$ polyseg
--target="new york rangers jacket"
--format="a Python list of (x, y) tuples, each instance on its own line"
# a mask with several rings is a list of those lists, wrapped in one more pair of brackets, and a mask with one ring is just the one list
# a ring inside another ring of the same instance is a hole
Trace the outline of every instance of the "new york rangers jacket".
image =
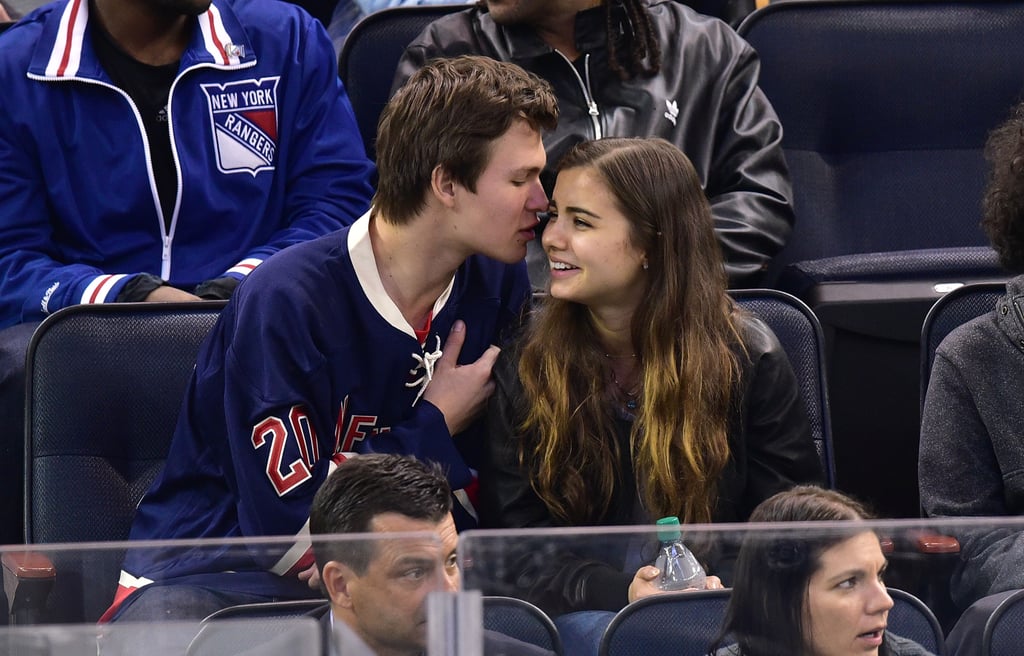
[(165, 226), (139, 110), (101, 68), (91, 44), (88, 0), (61, 0), (35, 11), (0, 38), (0, 84), (5, 102), (0, 115), (0, 327), (37, 319), (71, 304), (112, 302), (131, 277), (145, 271), (188, 291), (202, 281), (224, 276), (241, 278), (277, 250), (347, 226), (366, 210), (372, 193), (369, 162), (337, 71), (331, 43), (318, 22), (289, 3), (252, 0), (215, 0), (207, 12), (197, 17), (166, 107), (179, 186), (174, 212)]

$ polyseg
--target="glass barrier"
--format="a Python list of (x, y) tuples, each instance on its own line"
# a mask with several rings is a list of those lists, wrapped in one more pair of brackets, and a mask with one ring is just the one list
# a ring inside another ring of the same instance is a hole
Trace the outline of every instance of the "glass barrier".
[[(1024, 640), (1024, 620), (1007, 623), (1024, 603), (1016, 604), (1013, 588), (1024, 588), (1024, 518), (618, 527), (569, 529), (468, 531), (459, 537), (458, 560), (434, 533), (317, 537), (315, 547), (332, 565), (315, 589), (292, 574), (282, 578), (265, 570), (296, 555), (293, 539), (68, 544), (3, 547), (4, 583), (9, 625), (0, 628), (0, 654), (54, 655), (191, 654), (371, 654), (379, 652), (440, 655), (540, 654), (689, 654), (802, 653), (816, 639), (872, 653), (883, 642), (900, 654), (942, 654), (944, 638), (967, 605), (988, 593), (1004, 589), (978, 618), (971, 636), (991, 654), (1019, 654)], [(211, 593), (200, 598), (175, 596), (182, 586), (141, 585), (149, 605), (145, 619), (132, 621), (128, 608), (144, 606), (138, 596), (112, 621), (98, 621), (108, 612), (120, 587), (146, 583), (120, 574), (126, 555), (135, 562), (162, 564), (187, 562), (232, 563), (211, 579), (180, 578)], [(272, 607), (258, 606), (268, 598), (250, 593), (273, 580)], [(206, 617), (224, 606), (243, 608)], [(324, 589), (333, 590), (334, 612)]]
[[(312, 556), (300, 558), (310, 543), (297, 545), (291, 538), (25, 545), (3, 547), (4, 586), (9, 626), (0, 627), (0, 654), (109, 656), (217, 656), (273, 654), (305, 655), (332, 654), (372, 654), (371, 644), (422, 652), (427, 643), (428, 624), (438, 625), (432, 632), (442, 636), (455, 624), (447, 616), (457, 610), (442, 603), (430, 614), (426, 598), (439, 591), (441, 599), (454, 596), (460, 584), (454, 544), (445, 544), (436, 533), (388, 533), (318, 537), (312, 542), (316, 553), (327, 563), (312, 584), (297, 574), (313, 566)], [(269, 571), (285, 562), (297, 562), (289, 574), (282, 577)], [(166, 582), (155, 573), (171, 571), (190, 572)], [(460, 634), (438, 641), (438, 645), (473, 640)], [(326, 594), (330, 591), (342, 601), (333, 613)], [(127, 562), (141, 568), (129, 576)], [(205, 564), (213, 573), (198, 573)], [(351, 623), (360, 630), (346, 630)]]

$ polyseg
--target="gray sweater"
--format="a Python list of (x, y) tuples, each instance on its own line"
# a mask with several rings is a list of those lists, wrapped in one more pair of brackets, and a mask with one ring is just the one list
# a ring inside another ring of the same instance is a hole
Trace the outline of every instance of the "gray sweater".
[[(1000, 299), (993, 311), (957, 328), (939, 345), (933, 366), (922, 417), (919, 463), (920, 496), (925, 512), (931, 517), (1012, 516), (1024, 514), (1024, 338), (1024, 275), (1009, 281), (1007, 295)], [(979, 598), (999, 591), (1024, 587), (1024, 532), (1006, 528), (956, 532), (961, 544), (961, 557), (951, 580), (953, 600), (963, 608)]]

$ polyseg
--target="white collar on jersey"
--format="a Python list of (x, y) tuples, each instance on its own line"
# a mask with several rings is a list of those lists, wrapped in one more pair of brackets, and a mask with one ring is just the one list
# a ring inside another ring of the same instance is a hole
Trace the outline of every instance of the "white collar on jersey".
[[(369, 234), (369, 211), (350, 226), (347, 244), (353, 267), (362, 290), (378, 314), (396, 329), (416, 338), (414, 329), (406, 320), (397, 306), (387, 293), (381, 280), (374, 256)], [(455, 276), (435, 302), (432, 311), (432, 317), (438, 316), (449, 298), (453, 289)]]

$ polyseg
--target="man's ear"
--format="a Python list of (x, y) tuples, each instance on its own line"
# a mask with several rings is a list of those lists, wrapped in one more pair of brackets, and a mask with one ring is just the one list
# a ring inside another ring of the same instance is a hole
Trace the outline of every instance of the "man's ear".
[(451, 175), (447, 168), (439, 164), (433, 170), (431, 176), (431, 191), (434, 196), (444, 207), (451, 208), (455, 206), (456, 200), (456, 191), (458, 184)]
[(337, 561), (329, 561), (323, 567), (321, 573), (321, 581), (332, 604), (342, 608), (352, 608), (352, 592), (351, 587), (357, 578), (351, 568)]

